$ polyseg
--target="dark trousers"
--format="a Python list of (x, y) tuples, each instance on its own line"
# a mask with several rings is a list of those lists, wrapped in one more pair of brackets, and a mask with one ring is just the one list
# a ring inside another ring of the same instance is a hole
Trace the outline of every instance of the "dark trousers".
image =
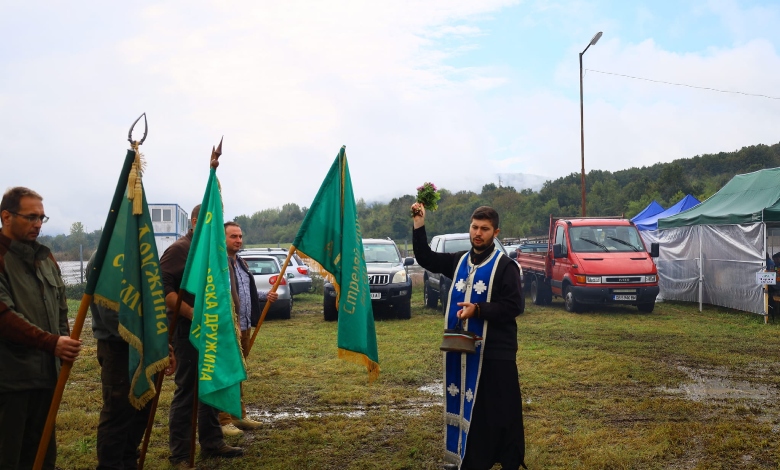
[[(27, 470), (33, 467), (39, 445), (53, 396), (54, 389), (42, 389), (0, 393), (0, 470)], [(51, 470), (55, 469), (56, 455), (55, 433), (53, 429), (42, 469)], [(7, 377), (3, 380), (14, 380)]]
[(129, 346), (125, 341), (97, 340), (97, 358), (101, 368), (101, 378), (103, 405), (100, 414), (97, 432), (97, 448), (98, 470), (109, 469), (136, 469), (139, 455), (139, 448), (148, 420), (150, 409), (150, 403), (141, 410), (137, 410), (129, 401), (130, 385), (128, 360)]
[(491, 360), (485, 359), (482, 364), (476, 401), (472, 415), (467, 441), (465, 457), (461, 469), (466, 470), (488, 470), (496, 463), (501, 463), (503, 470), (515, 470), (525, 466), (524, 461), (525, 446), (521, 395), (516, 362), (507, 360)]
[[(170, 455), (169, 460), (175, 463), (189, 460), (192, 425), (193, 403), (197, 398), (195, 392), (195, 386), (198, 379), (198, 352), (189, 341), (189, 334), (191, 326), (191, 320), (180, 317), (177, 321), (174, 343), (174, 352), (177, 362), (177, 368), (175, 378), (176, 387), (170, 407), (169, 416), (169, 441)], [(203, 450), (216, 450), (225, 445), (221, 428), (218, 418), (218, 411), (214, 408), (199, 402), (198, 407), (198, 439)]]

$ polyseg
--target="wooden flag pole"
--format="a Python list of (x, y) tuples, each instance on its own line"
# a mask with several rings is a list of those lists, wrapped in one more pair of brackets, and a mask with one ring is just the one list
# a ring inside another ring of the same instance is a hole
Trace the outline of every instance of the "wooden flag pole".
[[(163, 371), (157, 374), (155, 383), (156, 391), (155, 395), (152, 401), (150, 411), (139, 457), (138, 466), (138, 470), (142, 470), (144, 466), (145, 458), (150, 440), (151, 430), (153, 426), (162, 386), (162, 383), (165, 375)], [(177, 296), (177, 300), (169, 327), (169, 344), (173, 343), (172, 342), (179, 314), (182, 301), (182, 292), (180, 288)]]
[[(94, 292), (100, 272), (116, 222), (121, 203), (127, 189), (128, 178), (135, 156), (135, 151), (128, 150), (109, 211), (101, 238), (97, 248), (91, 273), (88, 273), (88, 279), (70, 338), (79, 340), (85, 319), (87, 310), (92, 301)], [(49, 411), (37, 452), (33, 470), (41, 470), (43, 465), (46, 453), (54, 428), (57, 413), (68, 378), (74, 362), (62, 361), (60, 372), (53, 396)], [(145, 113), (141, 116), (145, 118)]]
[[(288, 266), (291, 258), (296, 249), (295, 246), (291, 246), (289, 250), (279, 275), (270, 292), (276, 292), (279, 285), (284, 278), (287, 266)], [(259, 330), (270, 307), (271, 303), (267, 301), (252, 335), (246, 355), (248, 357), (254, 343)]]
[[(38, 470), (42, 468), (51, 436), (53, 432), (57, 413), (69, 375), (74, 362), (62, 361), (60, 373), (58, 380), (50, 406), (49, 411), (39, 445), (33, 469)], [(75, 339), (79, 339), (85, 321), (86, 313), (93, 299), (93, 295), (84, 294), (76, 317), (73, 329), (70, 334), (70, 338)]]

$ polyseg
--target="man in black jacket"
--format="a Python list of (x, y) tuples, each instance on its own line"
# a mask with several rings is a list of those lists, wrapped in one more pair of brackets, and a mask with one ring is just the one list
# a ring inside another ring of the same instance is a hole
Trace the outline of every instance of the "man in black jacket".
[[(169, 410), (169, 444), (170, 452), (169, 461), (178, 468), (187, 468), (191, 446), (193, 401), (197, 399), (195, 392), (198, 378), (198, 351), (189, 340), (195, 296), (183, 290), (172, 341), (177, 364), (175, 382), (176, 386)], [(182, 279), (194, 231), (190, 229), (188, 233), (167, 248), (160, 259), (160, 266), (165, 293), (166, 305), (169, 317), (169, 325), (173, 325), (173, 316), (176, 306)], [(244, 455), (241, 448), (227, 445), (224, 440), (218, 417), (218, 410), (199, 401), (198, 406), (198, 437), (201, 447), (202, 458), (234, 458)], [(197, 205), (193, 210), (191, 216), (192, 227), (196, 226), (201, 205)]]
[[(260, 300), (254, 278), (246, 263), (238, 254), (243, 245), (243, 236), (241, 228), (236, 222), (230, 221), (224, 223), (226, 239), (226, 248), (228, 253), (231, 285), (231, 292), (235, 309), (236, 319), (241, 331), (241, 346), (245, 358), (247, 357), (251, 336), (252, 327), (257, 325), (261, 313)], [(245, 405), (243, 401), (243, 383), (242, 386), (242, 414), (241, 418), (232, 416), (228, 413), (221, 412), (219, 418), (224, 435), (238, 435), (243, 434), (243, 430), (257, 429), (262, 423), (247, 417)], [(267, 292), (265, 300), (272, 303), (277, 300), (278, 296), (277, 292)]]
[(446, 329), (455, 329), (460, 325), (482, 338), (476, 345), (476, 353), (445, 352), (445, 461), (448, 467), (475, 470), (487, 470), (499, 461), (505, 470), (524, 467), (524, 437), (521, 396), (516, 362), (517, 342), (516, 316), (523, 312), (523, 295), (518, 264), (495, 248), (494, 239), (499, 233), (499, 216), (495, 210), (486, 206), (478, 207), (472, 215), (469, 231), (472, 249), (466, 252), (450, 253), (434, 253), (429, 247), (424, 225), (425, 210), (420, 203), (412, 205), (414, 215), (413, 247), (417, 262), (427, 270), (445, 275), (454, 280), (449, 294), (448, 310), (445, 314)]

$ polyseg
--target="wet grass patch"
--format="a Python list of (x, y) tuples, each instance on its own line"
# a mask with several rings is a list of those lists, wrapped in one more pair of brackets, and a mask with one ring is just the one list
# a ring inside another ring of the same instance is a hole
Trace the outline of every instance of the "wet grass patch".
[[(761, 316), (708, 306), (700, 313), (696, 304), (660, 302), (651, 314), (638, 313), (634, 307), (612, 307), (580, 314), (566, 313), (560, 300), (547, 307), (529, 305), (526, 313), (518, 318), (518, 361), (526, 426), (527, 463), (531, 469), (772, 469), (780, 467), (780, 414), (775, 405), (780, 397), (780, 325), (764, 323)], [(246, 456), (235, 460), (198, 462), (199, 468), (232, 469), (439, 469), (442, 465), (441, 355), (438, 349), (444, 322), (439, 311), (423, 308), (421, 287), (414, 288), (412, 320), (381, 319), (375, 323), (382, 371), (378, 380), (369, 386), (364, 368), (337, 359), (337, 324), (322, 321), (322, 295), (304, 294), (297, 296), (291, 319), (264, 322), (249, 360), (245, 396), (250, 416), (264, 423), (259, 429), (228, 441), (245, 449)], [(58, 419), (59, 467), (69, 469), (95, 468), (94, 442), (100, 403), (99, 373), (91, 331), (84, 326), (84, 356), (75, 364)], [(164, 386), (145, 468), (167, 468), (167, 415), (174, 384), (169, 378)]]

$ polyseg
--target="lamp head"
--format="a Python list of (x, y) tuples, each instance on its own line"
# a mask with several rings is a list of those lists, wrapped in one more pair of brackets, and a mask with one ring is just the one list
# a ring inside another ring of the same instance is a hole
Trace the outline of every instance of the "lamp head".
[(590, 42), (589, 46), (590, 45), (595, 45), (601, 37), (603, 33), (601, 31), (597, 33), (596, 33)]

